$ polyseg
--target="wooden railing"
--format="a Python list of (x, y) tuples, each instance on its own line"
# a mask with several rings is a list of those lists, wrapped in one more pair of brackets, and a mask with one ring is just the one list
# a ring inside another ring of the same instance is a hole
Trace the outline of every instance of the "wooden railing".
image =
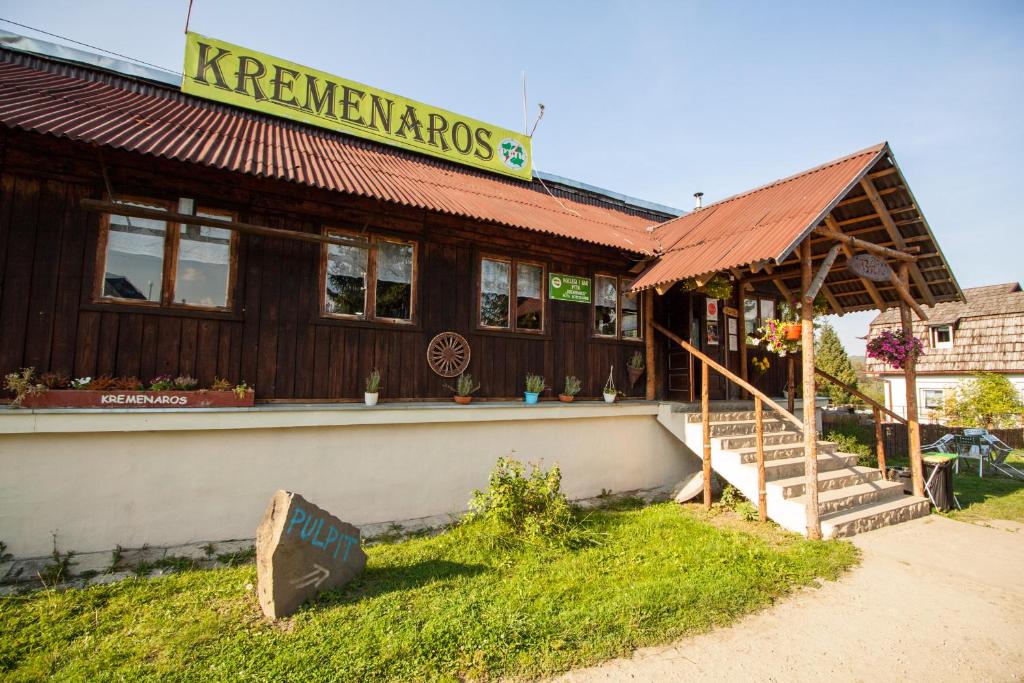
[(701, 395), (704, 503), (705, 510), (711, 508), (711, 461), (709, 387), (709, 368), (713, 369), (725, 378), (748, 392), (754, 397), (755, 413), (755, 436), (758, 482), (758, 512), (761, 521), (767, 521), (766, 483), (765, 479), (763, 409), (765, 404), (802, 431), (804, 426), (800, 420), (750, 383), (715, 361), (677, 335), (658, 323), (653, 321), (653, 328), (678, 344), (701, 363)]
[(881, 417), (883, 413), (906, 425), (907, 420), (870, 397), (828, 373), (815, 367), (815, 374), (830, 383), (859, 398), (872, 407), (874, 420), (877, 458), (879, 470), (886, 477), (886, 465), (884, 439)]

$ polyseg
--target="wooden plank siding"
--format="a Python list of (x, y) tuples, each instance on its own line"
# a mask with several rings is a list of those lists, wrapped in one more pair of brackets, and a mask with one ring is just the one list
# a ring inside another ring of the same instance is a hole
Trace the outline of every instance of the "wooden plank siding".
[(319, 249), (317, 244), (240, 234), (233, 311), (182, 310), (93, 302), (100, 216), (80, 209), (81, 198), (105, 198), (98, 154), (85, 145), (29, 133), (0, 129), (0, 358), (0, 371), (7, 373), (23, 366), (75, 376), (128, 375), (147, 381), (158, 374), (190, 374), (206, 385), (218, 376), (255, 385), (258, 400), (361, 400), (365, 375), (375, 366), (382, 371), (382, 400), (448, 398), (450, 381), (436, 376), (426, 364), (426, 345), (437, 332), (453, 330), (468, 338), (473, 352), (469, 370), (483, 386), (477, 396), (491, 398), (521, 397), (526, 372), (543, 373), (557, 395), (566, 374), (576, 374), (583, 382), (583, 396), (599, 397), (610, 366), (615, 365), (616, 385), (630, 396), (643, 396), (644, 382), (629, 387), (625, 362), (643, 343), (592, 338), (593, 312), (589, 305), (547, 301), (543, 335), (478, 330), (476, 296), (479, 254), (499, 254), (543, 263), (548, 272), (593, 276), (596, 271), (627, 275), (631, 258), (614, 249), (321, 191), (288, 183), (249, 177), (109, 150), (103, 154), (115, 193), (157, 199), (195, 198), (197, 206), (236, 212), (239, 221), (317, 234), (326, 225), (399, 237), (417, 242), (416, 315), (412, 326), (327, 318), (320, 316)]

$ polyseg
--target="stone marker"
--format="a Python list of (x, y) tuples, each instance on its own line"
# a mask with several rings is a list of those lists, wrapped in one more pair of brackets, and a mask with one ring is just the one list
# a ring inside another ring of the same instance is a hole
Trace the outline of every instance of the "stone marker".
[(303, 602), (323, 591), (343, 585), (360, 574), (368, 560), (360, 545), (360, 530), (307, 501), (299, 494), (279, 490), (274, 495), (257, 529), (256, 552), (259, 603), (265, 615), (273, 620), (292, 614)]

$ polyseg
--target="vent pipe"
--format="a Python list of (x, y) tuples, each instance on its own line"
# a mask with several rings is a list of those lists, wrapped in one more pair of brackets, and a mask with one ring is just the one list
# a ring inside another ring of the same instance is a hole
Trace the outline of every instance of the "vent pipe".
[(703, 192), (694, 192), (695, 203), (694, 210), (700, 210), (702, 207), (702, 202)]

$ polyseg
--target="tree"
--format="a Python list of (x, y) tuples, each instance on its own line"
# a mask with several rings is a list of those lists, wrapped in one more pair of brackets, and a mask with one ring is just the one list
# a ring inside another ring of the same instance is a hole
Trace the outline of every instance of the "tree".
[(1005, 375), (987, 372), (975, 374), (972, 379), (961, 382), (956, 391), (946, 398), (943, 408), (943, 416), (954, 426), (993, 428), (1016, 426), (1024, 417), (1024, 404), (1018, 391)]
[[(850, 386), (857, 387), (857, 376), (845, 349), (833, 327), (827, 323), (821, 323), (818, 338), (815, 345), (815, 363), (818, 368)], [(853, 396), (843, 388), (827, 382), (823, 382), (825, 388), (832, 403), (837, 404), (848, 404), (853, 402)]]

